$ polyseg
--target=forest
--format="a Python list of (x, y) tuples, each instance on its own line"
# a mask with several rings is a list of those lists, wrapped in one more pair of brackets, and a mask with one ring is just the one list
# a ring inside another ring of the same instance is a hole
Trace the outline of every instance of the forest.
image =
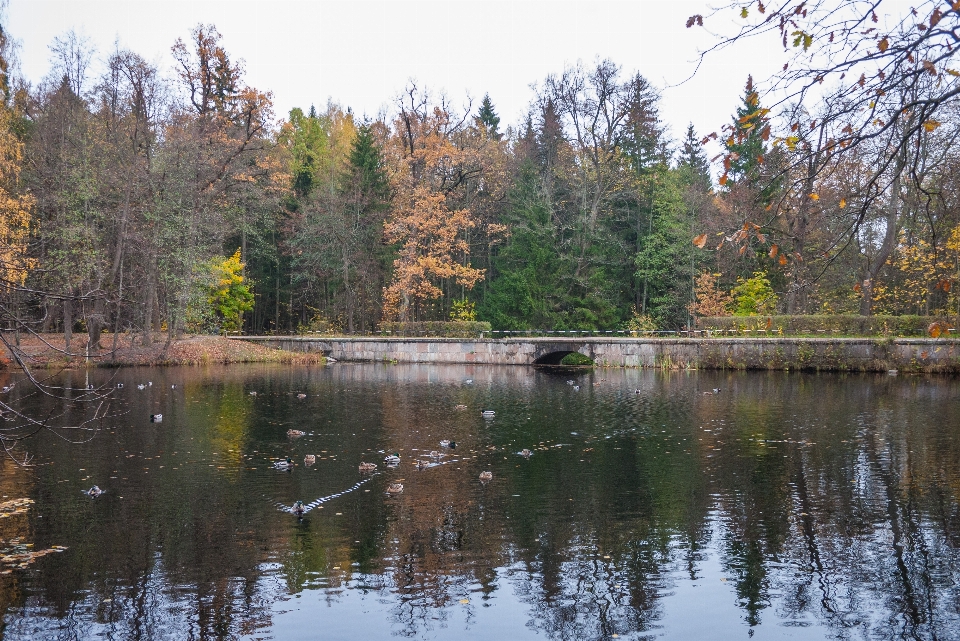
[[(214, 25), (199, 25), (170, 47), (170, 74), (133, 51), (118, 48), (98, 58), (90, 43), (71, 31), (51, 43), (52, 71), (34, 84), (18, 75), (8, 33), (3, 32), (0, 65), (0, 301), (5, 327), (44, 332), (85, 333), (96, 346), (103, 332), (133, 332), (146, 344), (185, 333), (376, 332), (383, 321), (482, 320), (499, 330), (679, 330), (703, 316), (768, 314), (957, 315), (960, 255), (958, 71), (951, 68), (960, 4), (928, 2), (889, 31), (866, 30), (852, 0), (819, 14), (800, 3), (731, 2), (746, 22), (724, 42), (733, 46), (764, 28), (782, 34), (784, 50), (795, 56), (767, 94), (744, 76), (741, 104), (730, 104), (730, 122), (719, 132), (698, 132), (692, 124), (677, 138), (663, 124), (659, 89), (638, 73), (604, 58), (568, 66), (534, 84), (526, 117), (518, 126), (502, 126), (494, 95), (463, 104), (411, 81), (376, 118), (362, 118), (334, 100), (276, 115), (268, 89), (250, 87)], [(706, 143), (719, 144), (723, 152), (708, 159)], [(702, 28), (705, 17), (692, 16), (687, 27)]]

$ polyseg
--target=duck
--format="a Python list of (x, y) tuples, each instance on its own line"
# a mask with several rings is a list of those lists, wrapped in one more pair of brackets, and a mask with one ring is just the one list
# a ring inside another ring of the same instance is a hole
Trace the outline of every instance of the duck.
[(305, 435), (305, 432), (300, 430), (293, 429), (289, 429), (286, 434), (290, 437), (299, 437)]
[(456, 410), (463, 410), (467, 409), (467, 405), (461, 404), (457, 404), (455, 407)]
[(441, 447), (452, 449), (455, 449), (457, 445), (455, 441), (450, 440), (446, 439), (442, 439), (439, 443)]
[(532, 455), (532, 451), (526, 448), (525, 448), (521, 450), (520, 455), (524, 457), (524, 458), (528, 458)]
[(573, 388), (574, 391), (578, 391), (580, 390), (580, 386), (578, 385), (574, 385)]
[(705, 395), (715, 395), (720, 393), (721, 389), (719, 388), (713, 388), (712, 391), (706, 391), (701, 394)]
[(316, 463), (316, 455), (312, 454), (306, 454), (304, 458), (304, 461), (305, 465), (312, 465)]
[(257, 392), (255, 391), (251, 391), (250, 390), (249, 395), (253, 396), (257, 396)]
[(396, 482), (388, 485), (385, 491), (389, 494), (398, 494), (403, 492), (404, 487), (400, 482)]
[(283, 470), (289, 470), (293, 468), (294, 464), (289, 456), (282, 460), (276, 461), (272, 464), (274, 469)]
[(427, 462), (421, 459), (418, 459), (416, 463), (416, 467), (419, 471), (420, 470), (426, 469), (429, 465)]
[(150, 422), (155, 423), (157, 423), (162, 422), (163, 416), (162, 414), (151, 414), (150, 417)]
[(294, 504), (291, 509), (291, 512), (299, 518), (301, 518), (306, 511), (302, 501), (298, 500)]
[(144, 384), (138, 384), (137, 386), (138, 390), (144, 390), (146, 387), (146, 385)]
[(384, 458), (384, 463), (389, 466), (395, 466), (400, 464), (400, 458), (399, 453), (395, 452), (394, 454), (388, 455)]
[(304, 399), (308, 396), (304, 393), (298, 393), (296, 397), (299, 399)]
[(361, 473), (374, 472), (377, 468), (377, 464), (373, 463), (365, 462), (361, 462), (359, 465), (359, 470)]
[(429, 457), (436, 459), (442, 458), (444, 456), (441, 452), (434, 450), (429, 453)]
[[(13, 390), (15, 386), (15, 383), (11, 383), (10, 385), (7, 385), (0, 389), (0, 392), (5, 393), (7, 393)], [(118, 384), (119, 387), (122, 387), (122, 384)]]
[(495, 417), (495, 412), (496, 411), (492, 410), (483, 409), (482, 411), (481, 409), (481, 416), (485, 418), (491, 418)]
[(479, 480), (484, 483), (489, 482), (493, 477), (492, 471), (482, 471), (479, 476)]
[[(116, 386), (117, 389), (122, 389), (124, 388), (124, 384), (122, 383), (117, 383)], [(8, 391), (5, 387), (3, 391)]]
[(85, 492), (88, 496), (92, 498), (96, 498), (102, 495), (104, 491), (96, 485), (95, 485)]
[(566, 383), (571, 386), (574, 385), (574, 380), (567, 380)]

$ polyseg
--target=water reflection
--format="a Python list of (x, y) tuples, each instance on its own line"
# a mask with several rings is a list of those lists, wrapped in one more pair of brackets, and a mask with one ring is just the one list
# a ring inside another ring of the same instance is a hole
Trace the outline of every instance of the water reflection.
[[(69, 549), (0, 575), (2, 639), (175, 639), (407, 637), (598, 639), (605, 638), (798, 638), (955, 639), (960, 623), (958, 604), (960, 453), (955, 382), (941, 378), (604, 370), (558, 375), (520, 367), (339, 365), (325, 368), (244, 367), (147, 369), (92, 373), (124, 383), (97, 438), (81, 446), (46, 437), (28, 443), (38, 465), (26, 471), (0, 461), (1, 499), (34, 499), (29, 512), (0, 519), (0, 545), (27, 541), (39, 550), (62, 544)], [(301, 520), (277, 509), (298, 500), (312, 506)], [(50, 399), (23, 397), (35, 412), (54, 412)], [(365, 478), (356, 467), (362, 461), (378, 462), (378, 471)], [(296, 465), (289, 471), (274, 470), (272, 463), (289, 455)], [(402, 456), (396, 470), (381, 464), (385, 453)], [(106, 493), (94, 500), (80, 492), (95, 483)], [(388, 483), (404, 485), (403, 494), (387, 495)], [(480, 407), (497, 410), (492, 421), (480, 417)], [(477, 476), (491, 470), (494, 479), (484, 485)], [(456, 441), (456, 449), (440, 448), (440, 440)], [(304, 466), (305, 454), (315, 454), (316, 465)]]

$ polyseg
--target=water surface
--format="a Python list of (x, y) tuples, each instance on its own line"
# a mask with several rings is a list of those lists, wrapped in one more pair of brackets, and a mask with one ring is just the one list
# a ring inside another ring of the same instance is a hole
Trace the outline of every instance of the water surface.
[[(339, 364), (326, 367), (245, 366), (73, 372), (66, 385), (116, 387), (109, 416), (94, 433), (42, 433), (17, 450), (33, 457), (28, 469), (0, 461), (0, 503), (29, 497), (34, 503), (0, 517), (0, 638), (5, 639), (607, 639), (960, 639), (960, 503), (960, 452), (957, 384), (954, 378), (836, 375), (603, 370), (556, 374), (518, 367)], [(44, 417), (63, 410), (62, 403), (33, 394), (22, 380), (5, 399)], [(65, 547), (19, 568), (11, 553)], [(299, 499), (312, 507), (301, 520), (283, 510)], [(360, 461), (378, 462), (377, 474), (361, 475)], [(382, 458), (399, 452), (399, 468), (385, 468)], [(296, 464), (289, 472), (272, 468), (288, 455)], [(94, 500), (81, 492), (96, 484), (106, 492)], [(385, 493), (397, 481), (405, 487), (400, 495)], [(440, 448), (441, 438), (457, 442), (454, 450)], [(493, 481), (480, 483), (480, 472), (492, 471)], [(497, 412), (491, 420), (480, 416), (482, 407)]]

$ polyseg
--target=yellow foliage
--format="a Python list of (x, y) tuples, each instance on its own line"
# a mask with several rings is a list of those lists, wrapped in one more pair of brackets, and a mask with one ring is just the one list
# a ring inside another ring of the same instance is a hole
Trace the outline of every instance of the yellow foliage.
[(23, 159), (23, 146), (11, 129), (13, 115), (9, 109), (0, 105), (0, 278), (7, 284), (22, 285), (34, 263), (27, 255), (27, 247), (31, 218), (31, 212), (35, 199), (29, 194), (17, 193), (19, 176)]

